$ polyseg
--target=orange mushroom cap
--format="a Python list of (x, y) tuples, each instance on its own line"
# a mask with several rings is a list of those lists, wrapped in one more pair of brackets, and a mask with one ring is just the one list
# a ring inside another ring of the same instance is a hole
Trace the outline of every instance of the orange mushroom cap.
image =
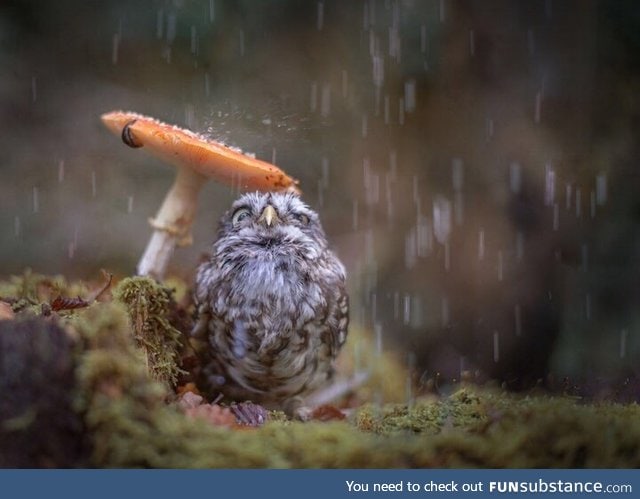
[(189, 168), (198, 173), (228, 185), (239, 186), (242, 190), (275, 191), (291, 191), (299, 193), (298, 181), (289, 176), (276, 166), (249, 156), (188, 130), (164, 123), (156, 119), (132, 112), (115, 111), (101, 115), (101, 119), (108, 129), (118, 136), (122, 135), (123, 131), (127, 126), (127, 139), (138, 147), (143, 147), (158, 158), (176, 166)]

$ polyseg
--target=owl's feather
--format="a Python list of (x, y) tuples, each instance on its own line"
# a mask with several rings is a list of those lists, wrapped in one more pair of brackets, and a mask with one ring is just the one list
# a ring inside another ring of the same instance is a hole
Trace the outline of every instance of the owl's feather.
[[(257, 193), (242, 196), (222, 218), (217, 240), (213, 245), (211, 258), (199, 267), (196, 282), (196, 298), (199, 316), (193, 335), (200, 342), (203, 365), (199, 387), (212, 396), (221, 393), (234, 401), (249, 400), (272, 407), (285, 407), (291, 399), (305, 396), (329, 382), (333, 375), (333, 362), (346, 338), (348, 323), (348, 298), (345, 288), (345, 271), (343, 265), (329, 248), (317, 214), (293, 194)], [(268, 204), (275, 210), (275, 218), (265, 217)]]

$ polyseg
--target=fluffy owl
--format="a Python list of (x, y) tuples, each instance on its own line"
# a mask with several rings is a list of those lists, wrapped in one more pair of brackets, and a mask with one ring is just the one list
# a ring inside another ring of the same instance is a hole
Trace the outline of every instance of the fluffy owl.
[(293, 413), (306, 395), (327, 384), (333, 376), (333, 362), (346, 339), (348, 323), (348, 298), (345, 288), (345, 268), (330, 249), (317, 214), (292, 193), (250, 193), (239, 198), (221, 220), (217, 240), (213, 245), (211, 258), (200, 266), (197, 273), (195, 294), (198, 311), (197, 323), (192, 333), (203, 362), (198, 386), (212, 398), (221, 393), (231, 400), (256, 402), (270, 408), (280, 408)]

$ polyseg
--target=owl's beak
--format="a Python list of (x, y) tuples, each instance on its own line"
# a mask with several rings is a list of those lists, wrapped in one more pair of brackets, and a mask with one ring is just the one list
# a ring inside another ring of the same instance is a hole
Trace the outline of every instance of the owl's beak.
[(264, 223), (267, 227), (271, 227), (275, 223), (280, 221), (280, 220), (275, 210), (272, 205), (267, 205), (264, 209), (261, 215), (257, 221)]

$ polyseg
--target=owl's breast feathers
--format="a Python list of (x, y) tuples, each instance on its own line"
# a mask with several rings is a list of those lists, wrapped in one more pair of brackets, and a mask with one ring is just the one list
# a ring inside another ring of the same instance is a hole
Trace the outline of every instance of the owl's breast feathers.
[(332, 363), (346, 338), (348, 322), (348, 300), (345, 288), (345, 273), (342, 265), (332, 252), (325, 248), (313, 254), (305, 250), (304, 245), (290, 249), (268, 242), (262, 246), (251, 246), (247, 251), (226, 255), (219, 255), (201, 266), (198, 273), (196, 295), (201, 313), (200, 322), (207, 321), (204, 331), (208, 345), (205, 357), (209, 363), (210, 376), (219, 382), (213, 388), (233, 398), (246, 398), (256, 401), (282, 400), (314, 390), (326, 383), (333, 373)]

